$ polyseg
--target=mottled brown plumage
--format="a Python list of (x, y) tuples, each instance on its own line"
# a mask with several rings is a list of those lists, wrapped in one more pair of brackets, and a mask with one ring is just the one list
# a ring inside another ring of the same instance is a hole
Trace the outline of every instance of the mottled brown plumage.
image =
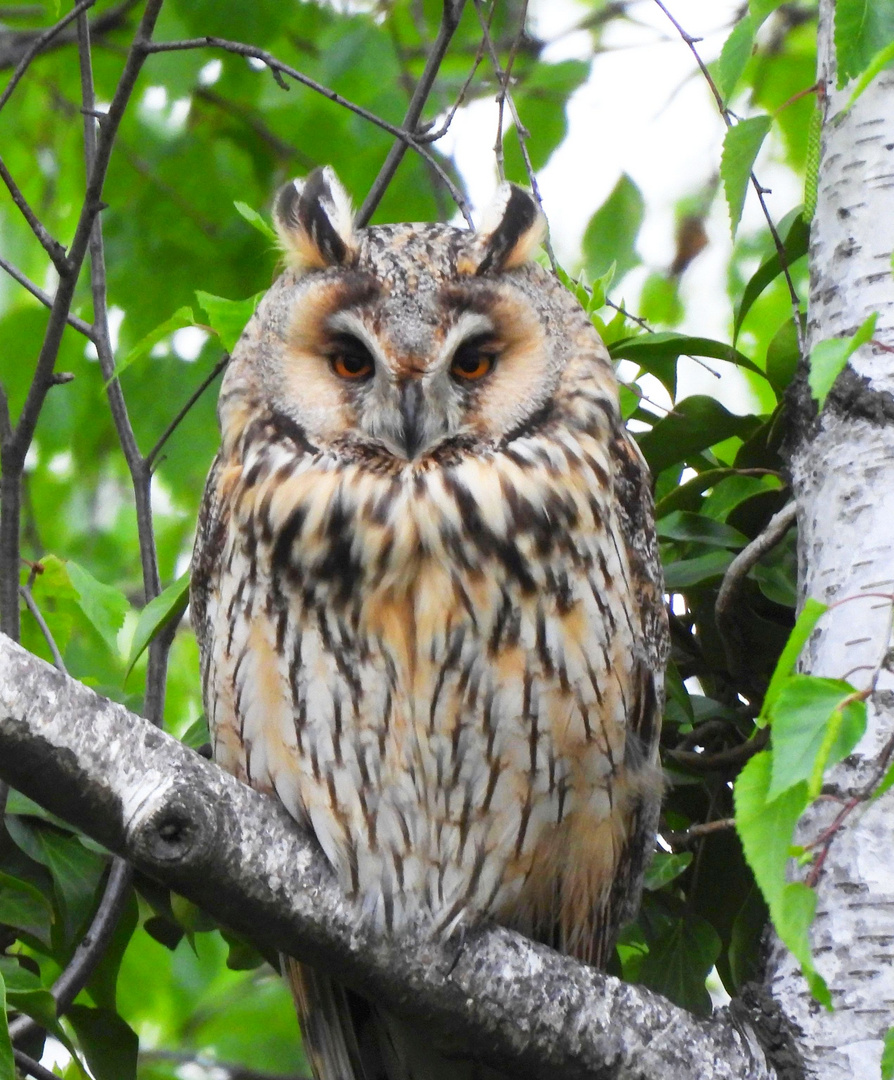
[[(283, 190), (274, 213), (291, 264), (265, 297), (234, 352), (219, 399), (222, 445), (208, 480), (198, 529), (192, 592), (206, 707), (217, 761), (244, 781), (278, 796), (297, 820), (312, 831), (361, 916), (396, 934), (410, 921), (444, 934), (488, 916), (598, 965), (606, 962), (619, 925), (634, 908), (659, 801), (656, 757), (667, 634), (646, 467), (620, 418), (615, 377), (604, 347), (582, 309), (555, 278), (529, 259), (541, 235), (541, 217), (529, 195), (510, 186), (477, 234), (438, 225), (395, 225), (353, 231), (346, 199), (328, 169)], [(359, 1004), (326, 978), (293, 965), (292, 978), (305, 1023), (305, 1040), (319, 1080), (486, 1076), (454, 1048), (435, 1049), (394, 1018)]]

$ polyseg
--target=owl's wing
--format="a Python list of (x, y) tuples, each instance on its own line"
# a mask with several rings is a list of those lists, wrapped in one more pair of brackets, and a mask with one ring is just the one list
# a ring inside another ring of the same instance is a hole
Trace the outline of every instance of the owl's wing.
[(219, 481), (223, 465), (219, 454), (211, 466), (199, 512), (194, 549), (191, 566), (190, 601), (192, 623), (198, 642), (202, 659), (201, 664), (204, 685), (213, 632), (209, 612), (218, 589), (218, 582), (221, 556), (225, 546), (229, 519), (229, 508), (219, 497)]
[[(669, 649), (669, 636), (663, 592), (663, 577), (653, 522), (654, 510), (649, 471), (636, 444), (626, 431), (622, 430), (611, 444), (610, 451), (614, 464), (615, 504), (629, 565), (636, 613), (641, 625), (644, 656), (634, 670), (632, 680), (633, 699), (628, 722), (645, 765), (657, 766), (660, 731), (664, 699), (664, 675)], [(652, 853), (660, 809), (660, 788), (654, 785), (646, 788), (632, 808), (626, 843), (620, 855), (603, 918), (608, 940), (600, 943), (598, 965), (606, 964), (619, 928), (635, 916), (639, 906), (643, 874)]]

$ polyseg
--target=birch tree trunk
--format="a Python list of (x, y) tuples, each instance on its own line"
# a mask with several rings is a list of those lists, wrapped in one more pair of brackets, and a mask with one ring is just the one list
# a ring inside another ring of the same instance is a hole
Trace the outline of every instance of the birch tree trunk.
[[(873, 312), (879, 313), (874, 341), (858, 350), (840, 376), (819, 419), (803, 378), (792, 402), (797, 436), (790, 461), (799, 511), (801, 601), (810, 596), (836, 606), (822, 619), (802, 658), (803, 670), (818, 676), (845, 678), (861, 689), (870, 687), (868, 731), (854, 754), (836, 769), (824, 791), (844, 801), (858, 794), (878, 773), (880, 757), (894, 730), (894, 680), (891, 644), (894, 543), (894, 307), (891, 256), (894, 245), (894, 70), (883, 71), (844, 116), (851, 87), (837, 92), (832, 41), (834, 0), (820, 3), (819, 79), (826, 92), (817, 208), (811, 230), (808, 345), (853, 332)], [(767, 974), (771, 992), (802, 1033), (806, 1075), (829, 1080), (877, 1079), (884, 1034), (894, 1022), (894, 846), (894, 790), (879, 800), (859, 804), (836, 835), (823, 866), (812, 943), (818, 967), (831, 988), (835, 1011), (829, 1013), (812, 1000), (794, 958), (775, 940)], [(827, 829), (842, 809), (840, 801), (820, 801), (802, 822), (797, 842), (809, 844)]]

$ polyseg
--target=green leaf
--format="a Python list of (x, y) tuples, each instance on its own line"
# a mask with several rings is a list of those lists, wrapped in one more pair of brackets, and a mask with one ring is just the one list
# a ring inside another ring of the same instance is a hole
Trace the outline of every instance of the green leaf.
[(760, 426), (760, 419), (754, 416), (740, 416), (730, 413), (716, 399), (702, 395), (694, 395), (676, 403), (672, 412), (661, 420), (638, 441), (654, 475), (675, 464), (684, 461), (733, 435), (745, 439)]
[(263, 291), (243, 300), (235, 301), (216, 296), (197, 289), (195, 294), (198, 302), (207, 315), (210, 327), (219, 338), (226, 352), (232, 352), (244, 329), (264, 295)]
[(5, 984), (1, 973), (0, 976), (0, 1080), (16, 1080), (16, 1071), (8, 1025)]
[(85, 616), (100, 634), (112, 653), (117, 656), (119, 652), (117, 641), (118, 634), (130, 609), (130, 605), (125, 595), (118, 590), (99, 581), (76, 562), (69, 560), (66, 564), (71, 582), (78, 594), (78, 603)]
[(837, 84), (839, 90), (850, 80), (868, 71), (878, 62), (877, 58), (894, 40), (894, 9), (889, 3), (881, 3), (876, 0), (837, 0), (835, 7), (834, 32), (838, 80)]
[(116, 366), (111, 377), (104, 385), (105, 388), (113, 381), (118, 378), (133, 364), (149, 354), (156, 345), (178, 330), (195, 324), (196, 320), (192, 308), (184, 306), (178, 309), (173, 315), (144, 336)]
[(50, 935), (53, 916), (51, 904), (36, 887), (0, 871), (0, 924), (7, 925), (31, 935), (48, 947), (50, 943)]
[(894, 784), (894, 762), (888, 768), (878, 786), (872, 794), (871, 799), (874, 800), (879, 798), (887, 792)]
[(783, 271), (783, 262), (786, 267), (791, 267), (799, 259), (807, 254), (809, 238), (809, 223), (802, 214), (798, 213), (792, 221), (783, 239), (783, 256), (777, 250), (759, 266), (746, 285), (735, 315), (733, 337), (736, 341), (744, 319), (756, 300), (763, 292)]
[(736, 25), (723, 45), (717, 66), (717, 75), (716, 82), (724, 103), (728, 102), (737, 85), (746, 65), (752, 54), (754, 42), (755, 24), (753, 15), (747, 13)]
[(644, 201), (638, 187), (628, 175), (624, 174), (601, 207), (594, 214), (587, 226), (583, 240), (583, 250), (586, 272), (593, 279), (607, 272), (615, 264), (618, 279), (639, 263), (640, 259), (635, 250), (636, 239), (644, 217)]
[(869, 316), (852, 336), (828, 339), (818, 342), (810, 352), (810, 366), (808, 381), (812, 394), (821, 410), (824, 406), (828, 395), (851, 355), (861, 346), (869, 341), (873, 336), (878, 315), (874, 313)]
[(653, 891), (660, 889), (684, 873), (693, 860), (692, 852), (685, 852), (676, 854), (662, 851), (656, 851), (645, 872), (643, 886), (646, 890)]
[(639, 981), (655, 991), (663, 994), (678, 1005), (700, 1015), (708, 1015), (711, 1010), (711, 999), (705, 987), (705, 980), (720, 953), (721, 941), (715, 930), (708, 922), (696, 915), (688, 913), (682, 917), (668, 922), (657, 939), (649, 938), (649, 954), (644, 958), (639, 971)]
[(758, 26), (760, 26), (772, 12), (776, 10), (786, 0), (749, 0), (749, 9)]
[(713, 486), (713, 490), (705, 497), (700, 513), (717, 521), (724, 521), (731, 512), (743, 503), (755, 496), (778, 490), (783, 486), (780, 477), (771, 474), (760, 476), (751, 476), (734, 474), (722, 479)]
[(873, 57), (857, 81), (852, 93), (845, 108), (850, 109), (856, 101), (868, 87), (878, 74), (894, 60), (894, 40), (878, 51)]
[(781, 939), (797, 958), (816, 998), (828, 1007), (831, 1001), (825, 983), (815, 970), (810, 953), (807, 933), (815, 905), (815, 894), (802, 883), (787, 884), (785, 875), (795, 826), (807, 803), (807, 784), (804, 780), (773, 800), (767, 798), (771, 778), (772, 754), (764, 750), (747, 762), (736, 781), (734, 789), (736, 824), (746, 859), (767, 902), (774, 926)]
[(732, 235), (735, 236), (741, 216), (747, 187), (754, 162), (772, 123), (771, 117), (764, 115), (741, 121), (726, 131), (721, 159), (721, 174), (729, 210)]
[(734, 557), (731, 552), (725, 551), (715, 551), (703, 555), (666, 564), (664, 568), (665, 586), (668, 591), (684, 590), (722, 577)]
[(41, 827), (37, 835), (44, 862), (52, 874), (58, 905), (63, 917), (65, 942), (71, 942), (91, 913), (99, 884), (107, 864), (107, 860), (84, 846), (76, 836), (60, 833), (53, 828)]
[(648, 322), (671, 326), (678, 325), (685, 316), (685, 310), (679, 294), (679, 277), (656, 272), (649, 275), (642, 287), (638, 309), (640, 317)]
[(708, 338), (690, 336), (673, 332), (662, 332), (623, 339), (613, 344), (609, 351), (613, 359), (628, 359), (651, 371), (649, 365), (656, 360), (674, 358), (684, 355), (711, 357), (732, 363), (765, 377), (765, 373), (745, 355), (728, 344)]
[(881, 1080), (894, 1080), (894, 1027), (888, 1029), (884, 1037), (881, 1061)]
[(244, 202), (236, 200), (233, 204), (238, 213), (251, 225), (267, 239), (278, 247), (279, 241), (276, 232), (261, 214)]
[(766, 362), (767, 377), (776, 392), (781, 395), (787, 389), (795, 375), (800, 357), (800, 350), (796, 328), (792, 318), (787, 318), (767, 346)]
[(757, 722), (759, 727), (765, 725), (771, 710), (774, 706), (787, 680), (793, 671), (803, 649), (822, 615), (828, 610), (828, 606), (813, 598), (808, 598), (799, 614), (783, 650), (778, 660), (766, 692), (761, 711)]
[[(768, 714), (772, 732), (772, 772), (767, 797), (771, 801), (796, 784), (810, 780), (808, 794), (819, 787), (813, 779), (815, 769), (819, 767), (820, 779), (826, 765), (838, 762), (854, 748), (865, 730), (866, 706), (864, 701), (844, 701), (853, 697), (854, 688), (846, 682), (802, 674), (788, 676), (775, 697)], [(835, 737), (826, 739), (830, 724)]]
[(748, 538), (738, 530), (724, 523), (700, 514), (682, 511), (675, 511), (656, 522), (657, 533), (660, 538), (686, 542), (697, 542), (716, 546), (736, 548), (744, 547), (748, 542)]
[(136, 662), (153, 639), (172, 623), (179, 621), (189, 602), (189, 573), (186, 573), (169, 586), (143, 608), (138, 621), (131, 646), (125, 677), (128, 677)]
[(772, 754), (768, 751), (761, 751), (745, 764), (735, 783), (734, 792), (736, 824), (745, 855), (771, 911), (775, 923), (782, 904), (782, 893), (786, 883), (785, 876), (795, 826), (807, 803), (807, 786), (805, 781), (786, 791), (772, 802), (767, 797), (771, 780)]
[(70, 1006), (67, 1016), (74, 1028), (88, 1065), (96, 1080), (135, 1080), (139, 1042), (137, 1035), (116, 1012), (105, 1009), (94, 1009), (78, 1004)]
[(5, 981), (7, 1000), (9, 1006), (31, 1017), (62, 1041), (67, 1047), (71, 1044), (64, 1035), (57, 1019), (56, 1003), (49, 989), (43, 985), (38, 975), (24, 967), (13, 957), (0, 957), (0, 977)]

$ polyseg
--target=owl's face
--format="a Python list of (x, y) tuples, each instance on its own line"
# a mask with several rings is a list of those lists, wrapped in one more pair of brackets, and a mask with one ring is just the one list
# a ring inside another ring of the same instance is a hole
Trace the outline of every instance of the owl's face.
[(248, 413), (260, 405), (299, 427), (306, 442), (321, 450), (350, 451), (377, 465), (399, 466), (442, 458), (460, 449), (504, 446), (547, 412), (581, 363), (594, 361), (602, 378), (606, 367), (601, 343), (581, 310), (555, 280), (529, 258), (543, 236), (543, 220), (533, 199), (520, 189), (506, 186), (482, 228), (474, 233), (439, 225), (399, 225), (353, 230), (348, 200), (330, 170), (319, 170), (304, 182), (288, 184), (276, 199), (275, 219), (290, 265), (265, 298), (234, 352), (221, 397), (225, 441), (229, 418), (237, 430)]

